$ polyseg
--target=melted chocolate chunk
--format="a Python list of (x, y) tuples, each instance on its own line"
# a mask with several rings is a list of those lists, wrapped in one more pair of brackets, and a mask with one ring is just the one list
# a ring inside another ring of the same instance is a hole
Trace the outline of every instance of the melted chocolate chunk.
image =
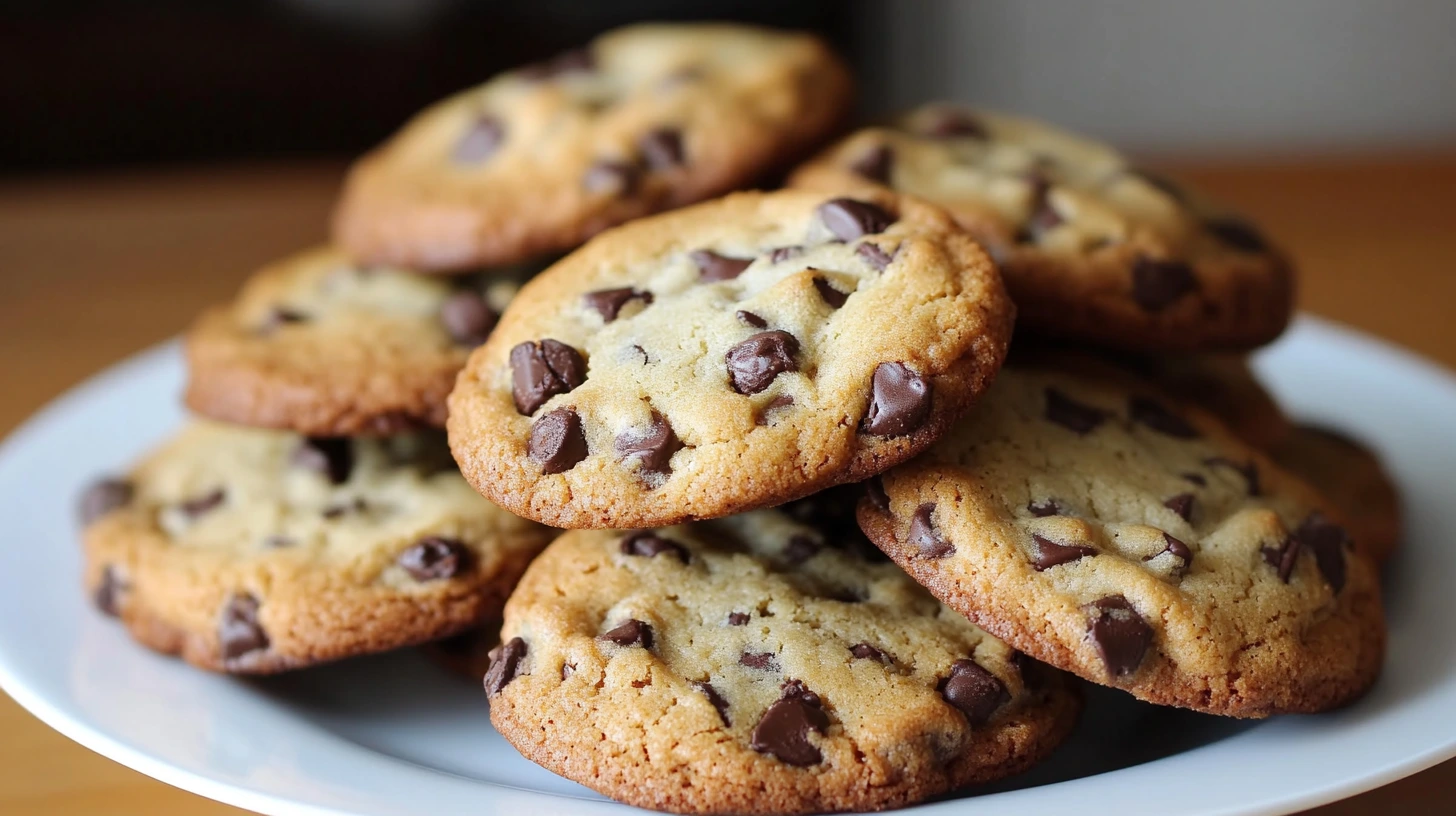
[(705, 696), (717, 712), (724, 726), (731, 726), (731, 720), (729, 716), (729, 704), (710, 683), (704, 681), (690, 683), (693, 687)]
[(258, 328), (258, 332), (263, 335), (270, 335), (282, 326), (306, 322), (311, 318), (308, 314), (298, 310), (282, 306), (275, 306), (268, 313)]
[(501, 692), (510, 682), (523, 673), (522, 664), (528, 652), (527, 644), (521, 637), (513, 637), (508, 641), (493, 648), (488, 654), (488, 669), (482, 680), (488, 695), (493, 697)]
[(307, 437), (301, 441), (292, 453), (290, 461), (294, 466), (323, 475), (333, 484), (338, 485), (347, 482), (353, 469), (354, 459), (352, 440), (346, 437)]
[(578, 414), (570, 408), (560, 408), (547, 413), (533, 423), (528, 442), (528, 457), (542, 468), (544, 474), (554, 474), (567, 471), (586, 458), (588, 450), (582, 422)]
[(1180, 261), (1157, 260), (1141, 257), (1134, 262), (1132, 270), (1133, 299), (1145, 312), (1160, 312), (1197, 288), (1197, 281), (1190, 266)]
[(882, 650), (866, 642), (860, 642), (850, 647), (849, 650), (852, 656), (856, 659), (864, 659), (873, 660), (886, 665), (893, 665), (894, 661), (892, 657)]
[(835, 198), (821, 205), (816, 211), (820, 219), (833, 235), (844, 241), (850, 241), (867, 235), (878, 234), (895, 222), (896, 218), (884, 209), (875, 204), (848, 198)]
[(1045, 391), (1046, 403), (1046, 419), (1064, 427), (1080, 435), (1085, 435), (1094, 430), (1106, 420), (1106, 414), (1101, 410), (1076, 401), (1058, 389), (1048, 387)]
[(649, 427), (642, 434), (632, 430), (624, 432), (616, 437), (614, 444), (617, 454), (625, 461), (638, 461), (641, 473), (665, 476), (671, 474), (670, 460), (673, 454), (683, 447), (666, 418), (656, 411), (652, 411)]
[(855, 254), (878, 271), (883, 271), (889, 266), (893, 259), (892, 255), (874, 243), (866, 242), (856, 245)]
[(1198, 438), (1199, 432), (1182, 417), (1172, 412), (1157, 400), (1140, 396), (1135, 396), (1130, 399), (1129, 408), (1129, 415), (1132, 420), (1160, 433), (1176, 438), (1185, 439)]
[(586, 293), (583, 297), (583, 302), (586, 307), (595, 310), (607, 324), (617, 319), (622, 309), (630, 302), (634, 300), (640, 301), (644, 307), (653, 303), (654, 297), (650, 291), (640, 290), (630, 287), (601, 290)]
[(1174, 496), (1166, 500), (1163, 505), (1174, 512), (1186, 521), (1191, 521), (1195, 503), (1195, 498), (1193, 494), (1189, 493), (1183, 493)]
[(78, 515), (82, 526), (89, 525), (113, 510), (128, 505), (134, 496), (134, 487), (128, 480), (113, 478), (105, 478), (97, 481), (88, 486), (81, 496), (78, 503)]
[(730, 612), (726, 620), (730, 626), (740, 626), (745, 625), (750, 621), (751, 617), (748, 613), (736, 612)]
[(936, 559), (945, 558), (955, 552), (955, 547), (942, 537), (933, 519), (933, 515), (936, 505), (932, 503), (923, 503), (917, 509), (912, 518), (906, 542), (918, 549), (916, 556), (921, 558)]
[(250, 653), (268, 648), (270, 641), (258, 620), (259, 600), (249, 592), (230, 596), (221, 610), (218, 633), (220, 646), (224, 661), (231, 661)]
[(700, 249), (689, 253), (689, 258), (699, 270), (699, 281), (704, 282), (714, 282), (735, 279), (752, 264), (754, 259), (725, 256), (710, 250)]
[(1346, 552), (1350, 545), (1350, 538), (1344, 529), (1316, 510), (1310, 514), (1291, 535), (1291, 541), (1297, 542), (1297, 546), (1310, 550), (1316, 559), (1316, 566), (1333, 591), (1337, 594), (1342, 590), (1346, 582)]
[(1134, 609), (1124, 596), (1115, 595), (1102, 598), (1084, 607), (1089, 616), (1088, 634), (1109, 675), (1114, 679), (1130, 675), (1138, 669), (1153, 639), (1153, 632), (1141, 615)]
[(804, 767), (818, 764), (823, 761), (822, 752), (807, 739), (811, 731), (822, 735), (828, 729), (830, 722), (828, 715), (824, 712), (820, 698), (796, 679), (784, 684), (782, 697), (768, 708), (752, 732), (750, 745), (756, 751), (771, 755), (791, 766)]
[(598, 638), (624, 647), (640, 647), (651, 650), (653, 643), (653, 628), (648, 624), (638, 619), (631, 619), (598, 637)]
[(835, 288), (827, 279), (820, 277), (814, 277), (813, 285), (823, 301), (833, 309), (838, 309), (846, 303), (849, 295)]
[(512, 371), (512, 392), (515, 405), (520, 414), (529, 416), (556, 395), (570, 392), (586, 381), (586, 362), (575, 348), (559, 341), (547, 338), (538, 343), (528, 342), (519, 344), (510, 351), (510, 363)]
[(671, 128), (657, 128), (643, 135), (638, 142), (638, 148), (646, 164), (650, 169), (661, 171), (681, 166), (686, 162), (681, 131)]
[(766, 328), (768, 324), (766, 320), (754, 313), (740, 309), (736, 314), (737, 319), (744, 324), (754, 328)]
[(628, 535), (621, 540), (620, 549), (623, 554), (651, 558), (663, 553), (667, 553), (679, 559), (682, 563), (687, 564), (690, 559), (689, 551), (682, 545), (663, 537), (652, 531), (639, 531)]
[(962, 712), (972, 727), (984, 725), (1001, 706), (1010, 701), (1010, 696), (1002, 680), (970, 659), (960, 659), (952, 663), (949, 676), (940, 683), (939, 689), (944, 699), (954, 707)]
[(740, 655), (739, 662), (743, 666), (759, 670), (778, 670), (778, 666), (773, 653), (764, 653), (744, 652)]
[(1265, 562), (1276, 569), (1276, 574), (1281, 582), (1288, 583), (1296, 562), (1300, 550), (1298, 540), (1291, 536), (1285, 540), (1279, 548), (1267, 547), (1262, 547), (1260, 551)]
[[(1193, 554), (1190, 548), (1183, 542), (1170, 534), (1164, 532), (1163, 536), (1165, 544), (1165, 549), (1159, 555), (1166, 553), (1172, 555), (1182, 561), (1182, 570), (1186, 570), (1192, 564)], [(1143, 560), (1152, 560), (1148, 558)]]
[(430, 536), (423, 539), (400, 554), (396, 562), (414, 579), (421, 582), (454, 578), (466, 572), (472, 564), (471, 551), (459, 540), (438, 536)]
[(798, 371), (796, 356), (799, 350), (799, 343), (793, 335), (781, 330), (759, 332), (730, 348), (724, 357), (731, 385), (735, 392), (745, 395), (759, 393), (766, 389), (780, 373)]
[(1054, 542), (1040, 535), (1033, 534), (1033, 543), (1032, 562), (1035, 570), (1039, 572), (1067, 563), (1077, 561), (1083, 558), (1096, 555), (1097, 551), (1090, 547), (1078, 545), (1065, 545)]
[(886, 362), (878, 364), (872, 376), (872, 393), (863, 428), (869, 435), (893, 437), (906, 435), (920, 429), (929, 417), (932, 404), (932, 390), (931, 383), (900, 362)]
[(483, 344), (489, 336), (499, 317), (479, 293), (468, 290), (460, 290), (451, 295), (442, 305), (439, 312), (439, 318), (448, 335), (459, 345), (473, 347)]

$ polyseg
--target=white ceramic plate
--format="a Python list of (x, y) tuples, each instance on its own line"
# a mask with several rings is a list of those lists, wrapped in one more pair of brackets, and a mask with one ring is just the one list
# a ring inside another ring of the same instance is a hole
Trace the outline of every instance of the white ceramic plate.
[[(28, 422), (0, 447), (0, 514), (6, 533), (0, 551), (0, 686), (52, 727), (93, 750), (174, 786), (266, 814), (620, 814), (630, 811), (527, 762), (490, 728), (483, 692), (407, 651), (253, 682), (209, 675), (137, 646), (82, 598), (74, 505), (79, 489), (99, 474), (117, 472), (183, 421), (177, 400), (184, 372), (175, 344), (136, 356), (69, 393)], [(1036, 814), (1273, 814), (1311, 807), (1381, 785), (1456, 754), (1456, 547), (1456, 378), (1397, 348), (1308, 317), (1257, 362), (1290, 413), (1352, 431), (1383, 451), (1405, 494), (1408, 535), (1386, 579), (1391, 638), (1384, 676), (1369, 697), (1339, 713), (1246, 723), (1139, 704), (1120, 692), (1094, 689), (1078, 732), (1051, 760), (1022, 777), (917, 808), (916, 813), (1032, 816)]]

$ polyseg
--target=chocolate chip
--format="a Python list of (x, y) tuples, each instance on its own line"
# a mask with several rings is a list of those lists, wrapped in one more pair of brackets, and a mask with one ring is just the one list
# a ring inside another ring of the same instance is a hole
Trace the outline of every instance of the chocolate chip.
[(782, 394), (775, 397), (765, 404), (755, 419), (757, 425), (768, 425), (768, 414), (775, 410), (788, 407), (793, 405), (795, 401), (791, 395)]
[(1033, 534), (1033, 545), (1032, 562), (1035, 570), (1039, 572), (1067, 563), (1079, 560), (1083, 558), (1096, 555), (1097, 551), (1090, 547), (1078, 545), (1064, 545), (1050, 540), (1040, 535)]
[(421, 582), (454, 578), (466, 572), (471, 564), (471, 553), (463, 543), (454, 539), (438, 536), (429, 536), (399, 554), (396, 562), (414, 579)]
[(520, 414), (529, 416), (555, 395), (567, 393), (581, 385), (586, 380), (586, 362), (575, 348), (556, 340), (547, 338), (538, 343), (526, 342), (515, 346), (510, 352), (510, 363), (512, 370), (512, 393), (517, 410)]
[(594, 56), (587, 49), (573, 49), (563, 52), (547, 60), (521, 67), (517, 72), (520, 77), (533, 81), (553, 79), (566, 74), (592, 71), (596, 68)]
[(928, 418), (932, 404), (931, 383), (900, 362), (886, 362), (878, 364), (872, 376), (872, 392), (863, 430), (873, 436), (901, 436), (919, 429)]
[(984, 139), (988, 137), (987, 131), (977, 117), (967, 112), (949, 108), (945, 108), (937, 111), (919, 130), (920, 135), (936, 138), (952, 138), (969, 137)]
[(807, 739), (810, 731), (822, 734), (828, 729), (830, 722), (819, 697), (805, 687), (801, 681), (793, 680), (785, 684), (781, 698), (768, 708), (752, 732), (750, 745), (755, 751), (772, 755), (789, 765), (804, 767), (823, 762), (822, 752)]
[(653, 628), (648, 624), (638, 619), (631, 619), (626, 622), (599, 636), (599, 640), (604, 640), (625, 647), (641, 647), (645, 649), (651, 649), (653, 644)]
[(1298, 540), (1292, 536), (1285, 540), (1279, 548), (1267, 547), (1262, 547), (1260, 551), (1264, 561), (1271, 566), (1276, 568), (1276, 573), (1280, 581), (1288, 583), (1296, 562), (1300, 547)]
[(560, 408), (547, 413), (533, 423), (528, 441), (528, 457), (541, 466), (544, 474), (554, 474), (567, 471), (587, 457), (588, 450), (581, 419), (575, 411), (569, 408)]
[(1027, 509), (1034, 517), (1044, 517), (1057, 516), (1062, 514), (1063, 510), (1059, 504), (1055, 499), (1048, 499), (1041, 502), (1032, 501), (1028, 503)]
[(94, 482), (85, 489), (78, 502), (78, 515), (82, 526), (89, 525), (108, 513), (130, 503), (134, 495), (134, 487), (128, 480), (114, 478), (106, 478)]
[(821, 298), (832, 309), (838, 309), (844, 305), (849, 296), (832, 286), (827, 279), (820, 277), (813, 277), (813, 284)]
[(738, 310), (736, 314), (737, 319), (746, 325), (756, 328), (767, 328), (767, 321), (757, 314), (743, 310)]
[(729, 349), (724, 356), (731, 385), (734, 391), (740, 394), (751, 394), (760, 393), (768, 387), (780, 373), (798, 371), (798, 364), (795, 358), (799, 350), (799, 343), (793, 335), (781, 330), (774, 330), (755, 334)]
[(1085, 435), (1100, 426), (1106, 420), (1106, 414), (1101, 410), (1076, 401), (1058, 389), (1048, 387), (1045, 391), (1046, 403), (1046, 419), (1064, 427), (1080, 435)]
[(865, 482), (865, 494), (871, 506), (883, 513), (890, 513), (890, 500), (884, 488), (882, 478), (877, 476), (871, 478)]
[(614, 443), (616, 453), (625, 461), (637, 460), (640, 464), (640, 472), (665, 476), (671, 473), (670, 460), (673, 454), (683, 447), (666, 418), (654, 410), (646, 433), (640, 433), (630, 430), (617, 436)]
[(923, 503), (917, 509), (912, 518), (907, 537), (908, 543), (918, 548), (917, 556), (922, 558), (937, 559), (946, 557), (955, 552), (955, 547), (942, 537), (932, 518), (936, 505), (932, 503)]
[(182, 502), (180, 508), (185, 515), (194, 519), (203, 515), (218, 507), (225, 501), (226, 495), (223, 489), (217, 488), (206, 494)]
[(854, 253), (878, 271), (884, 271), (893, 260), (891, 255), (876, 244), (865, 242), (856, 246)]
[(1237, 472), (1245, 479), (1248, 495), (1252, 497), (1259, 496), (1261, 491), (1258, 469), (1256, 463), (1252, 460), (1245, 463), (1240, 463), (1225, 457), (1211, 457), (1204, 460), (1204, 464), (1211, 467), (1220, 466), (1229, 468)]
[(802, 255), (805, 251), (803, 246), (795, 245), (790, 245), (773, 249), (769, 255), (770, 263), (776, 264), (789, 259)]
[(116, 617), (120, 615), (120, 608), (121, 596), (128, 587), (115, 567), (108, 564), (103, 567), (101, 572), (100, 581), (94, 593), (93, 598), (95, 604), (98, 609), (109, 616)]
[(739, 662), (743, 666), (759, 670), (777, 670), (778, 666), (772, 653), (762, 653), (744, 652), (740, 655)]
[(1250, 253), (1258, 253), (1266, 251), (1268, 247), (1267, 242), (1257, 229), (1247, 222), (1234, 218), (1218, 218), (1205, 221), (1205, 227), (1221, 242), (1240, 251)]
[(289, 459), (294, 466), (317, 473), (327, 478), (332, 484), (337, 485), (347, 482), (352, 471), (354, 462), (353, 442), (347, 437), (308, 437), (300, 441)]
[(1109, 675), (1115, 678), (1123, 677), (1136, 671), (1153, 639), (1152, 629), (1123, 595), (1115, 595), (1102, 598), (1084, 607), (1089, 616), (1088, 633)]
[(619, 161), (605, 159), (596, 161), (586, 172), (582, 179), (583, 188), (592, 193), (608, 193), (619, 196), (626, 195), (635, 190), (641, 171), (634, 165)]
[(1161, 311), (1195, 289), (1197, 284), (1190, 266), (1180, 261), (1158, 260), (1141, 257), (1134, 262), (1132, 270), (1133, 299), (1144, 311), (1151, 312)]
[(522, 664), (528, 652), (527, 644), (521, 637), (513, 637), (508, 641), (493, 648), (488, 654), (488, 668), (482, 680), (488, 696), (496, 696), (513, 680), (522, 674)]
[(440, 307), (439, 318), (448, 335), (458, 344), (473, 348), (484, 343), (497, 323), (498, 316), (479, 293), (468, 290), (454, 292)]
[(283, 306), (276, 306), (271, 309), (258, 329), (259, 333), (266, 335), (271, 334), (283, 325), (294, 324), (309, 321), (309, 315), (303, 312)]
[(895, 222), (896, 218), (884, 209), (875, 204), (848, 198), (835, 198), (819, 206), (816, 211), (820, 219), (833, 235), (842, 240), (849, 241), (865, 236), (882, 232)]
[(1183, 542), (1170, 534), (1164, 532), (1163, 536), (1166, 548), (1161, 552), (1143, 560), (1149, 560), (1165, 553), (1170, 554), (1182, 561), (1182, 568), (1185, 569), (1192, 564), (1193, 554), (1190, 548)]
[(453, 156), (454, 160), (461, 163), (478, 163), (492, 155), (505, 140), (505, 128), (503, 122), (497, 117), (484, 113), (474, 121), (454, 149)]
[(849, 169), (859, 175), (870, 180), (884, 184), (889, 184), (893, 162), (893, 153), (890, 147), (886, 145), (876, 145), (849, 164)]
[(1186, 521), (1191, 522), (1191, 517), (1193, 512), (1195, 501), (1194, 495), (1190, 493), (1183, 493), (1174, 496), (1166, 500), (1163, 505), (1177, 514)]
[(1169, 410), (1159, 401), (1144, 396), (1135, 396), (1130, 399), (1129, 414), (1131, 419), (1163, 434), (1182, 439), (1191, 439), (1199, 436), (1198, 431), (1183, 418)]
[(1050, 202), (1049, 195), (1051, 184), (1044, 176), (1035, 173), (1031, 178), (1031, 213), (1024, 227), (1025, 236), (1032, 240), (1039, 240), (1044, 233), (1062, 224), (1064, 220)]
[(689, 253), (689, 258), (698, 267), (700, 282), (716, 282), (735, 279), (753, 262), (752, 258), (740, 258), (725, 256), (710, 250), (700, 249)]
[(731, 726), (731, 721), (729, 715), (729, 704), (716, 690), (710, 683), (703, 681), (697, 681), (690, 683), (693, 687), (705, 696), (717, 712), (724, 726)]
[(585, 306), (596, 311), (607, 324), (616, 320), (623, 307), (632, 300), (639, 300), (644, 306), (652, 304), (654, 298), (651, 292), (628, 287), (593, 291), (585, 294), (582, 299)]
[(746, 625), (750, 620), (750, 614), (735, 611), (728, 615), (727, 621), (730, 626), (739, 626)]
[(876, 661), (886, 665), (893, 665), (894, 661), (886, 652), (866, 642), (860, 642), (850, 647), (849, 651), (855, 659), (867, 659)]
[(1201, 474), (1191, 473), (1180, 474), (1182, 478), (1191, 483), (1201, 487), (1207, 485), (1207, 480)]
[(638, 147), (648, 167), (654, 170), (665, 170), (683, 165), (685, 159), (681, 131), (669, 128), (659, 128), (644, 134), (638, 141)]
[(651, 558), (663, 553), (667, 553), (676, 557), (683, 563), (687, 564), (690, 558), (688, 550), (680, 544), (665, 538), (651, 531), (641, 531), (630, 534), (622, 539), (620, 549), (623, 554)]
[(1298, 546), (1308, 549), (1314, 554), (1319, 571), (1334, 592), (1339, 594), (1346, 582), (1346, 567), (1345, 552), (1349, 545), (1349, 536), (1343, 528), (1315, 510), (1294, 531), (1291, 538)]
[(230, 661), (252, 652), (265, 649), (269, 646), (269, 639), (260, 624), (257, 617), (260, 604), (257, 598), (249, 593), (231, 595), (221, 610), (219, 625), (219, 642), (224, 661)]
[(995, 711), (1011, 699), (1002, 680), (970, 659), (959, 659), (952, 663), (949, 676), (940, 683), (939, 689), (944, 699), (954, 707), (962, 712), (972, 727), (983, 725), (994, 715)]
[(802, 563), (818, 553), (822, 545), (812, 537), (800, 534), (792, 536), (784, 549), (784, 557), (794, 566)]

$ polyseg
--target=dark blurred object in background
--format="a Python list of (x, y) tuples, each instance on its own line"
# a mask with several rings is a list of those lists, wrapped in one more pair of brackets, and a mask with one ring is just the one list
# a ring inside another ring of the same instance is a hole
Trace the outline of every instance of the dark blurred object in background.
[(143, 162), (356, 153), (383, 139), (422, 105), (485, 80), (497, 71), (580, 44), (605, 29), (643, 19), (729, 19), (817, 31), (841, 45), (853, 16), (833, 0), (331, 0), (0, 0), (0, 122), (0, 172), (14, 173)]

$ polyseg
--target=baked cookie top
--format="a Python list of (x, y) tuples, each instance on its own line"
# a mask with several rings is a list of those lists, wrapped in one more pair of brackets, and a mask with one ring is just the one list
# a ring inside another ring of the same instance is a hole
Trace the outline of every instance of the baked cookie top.
[(473, 353), (450, 398), (449, 441), (465, 476), (488, 497), (517, 514), (560, 527), (646, 527), (714, 517), (777, 504), (881, 471), (923, 449), (969, 407), (999, 366), (1009, 340), (1013, 312), (995, 270), (981, 249), (938, 209), (888, 194), (858, 200), (788, 191), (741, 194), (623, 226), (597, 238), (524, 286), (488, 342)]
[(196, 322), (185, 339), (190, 374), (185, 400), (194, 411), (211, 418), (244, 425), (280, 428), (316, 435), (384, 434), (444, 425), (448, 392), (472, 349), (487, 338), (499, 315), (531, 268), (519, 267), (447, 281), (394, 268), (364, 266), (351, 262), (336, 248), (321, 247), (281, 260), (250, 277), (234, 302), (208, 310)]
[(875, 542), (939, 598), (1022, 651), (1095, 682), (1112, 685), (1152, 702), (1241, 717), (1324, 710), (1353, 700), (1375, 680), (1383, 655), (1384, 625), (1376, 572), (1314, 491), (1235, 438), (1209, 416), (1159, 394), (1050, 369), (1007, 367), (972, 414), (927, 454), (883, 476), (882, 487), (861, 501), (858, 520)]
[(1387, 561), (1399, 546), (1403, 528), (1401, 500), (1398, 488), (1373, 449), (1343, 433), (1321, 425), (1301, 424), (1294, 427), (1280, 443), (1271, 449), (1271, 455), (1279, 465), (1305, 480), (1323, 494), (1340, 512), (1340, 516), (1358, 546), (1379, 562)]
[(562, 775), (630, 804), (671, 812), (776, 814), (878, 809), (909, 804), (966, 784), (1015, 773), (1048, 753), (1069, 731), (1080, 704), (1062, 674), (1034, 664), (937, 601), (886, 560), (866, 560), (832, 534), (773, 510), (758, 512), (650, 532), (572, 531), (559, 538), (532, 566), (509, 602), (502, 637), (485, 678), (494, 726), (525, 756)]
[(1000, 265), (1025, 330), (1132, 350), (1153, 352), (1245, 349), (1271, 341), (1285, 328), (1293, 306), (1293, 278), (1287, 261), (1252, 224), (1167, 181), (1139, 170), (1111, 147), (1034, 120), (937, 103), (911, 111), (889, 125), (859, 130), (793, 173), (789, 184), (832, 192), (874, 182), (945, 206), (986, 246)]
[(375, 439), (307, 438), (286, 432), (244, 428), (197, 421), (142, 461), (127, 479), (98, 483), (82, 499), (87, 584), (101, 610), (120, 616), (140, 641), (209, 669), (250, 673), (273, 672), (451, 635), (499, 613), (505, 598), (528, 562), (549, 540), (551, 532), (499, 509), (475, 493), (456, 472), (440, 433), (416, 434)]
[(583, 49), (507, 73), (428, 108), (350, 171), (335, 219), (335, 239), (361, 260), (439, 271), (511, 263), (570, 248), (604, 228), (653, 212), (713, 197), (749, 183), (814, 146), (838, 123), (850, 104), (851, 83), (844, 65), (814, 36), (728, 24), (644, 24), (604, 33)]

